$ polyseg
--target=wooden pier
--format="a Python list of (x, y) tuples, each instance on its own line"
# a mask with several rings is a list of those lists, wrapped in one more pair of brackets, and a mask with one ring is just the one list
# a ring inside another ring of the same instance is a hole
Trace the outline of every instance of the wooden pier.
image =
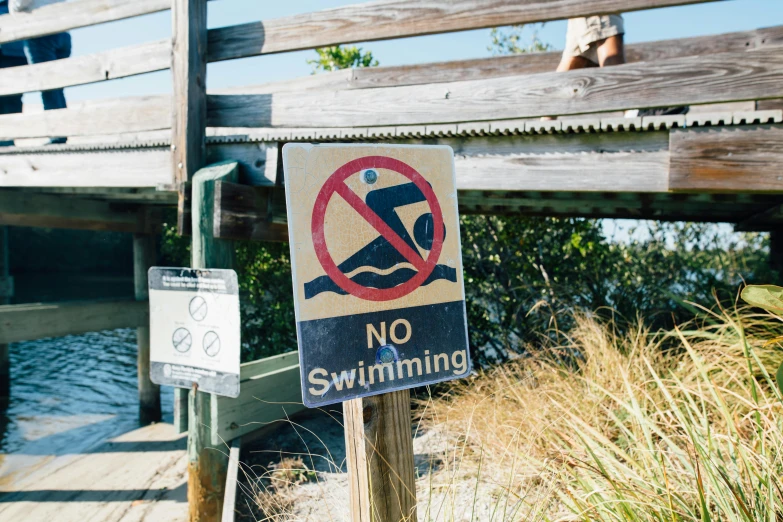
[[(7, 274), (5, 235), (0, 231), (0, 384), (8, 386), (7, 342), (115, 327), (138, 327), (140, 419), (145, 423), (160, 419), (159, 390), (149, 381), (146, 270), (154, 262), (154, 235), (159, 231), (166, 208), (178, 208), (179, 233), (194, 236), (194, 266), (226, 266), (216, 257), (231, 249), (229, 241), (282, 241), (287, 239), (280, 147), (289, 141), (449, 144), (454, 150), (461, 213), (732, 222), (738, 230), (777, 231), (783, 218), (783, 26), (712, 36), (628, 45), (626, 65), (553, 73), (560, 53), (525, 54), (445, 63), (344, 70), (295, 80), (206, 93), (206, 63), (341, 44), (700, 3), (710, 0), (383, 0), (272, 20), (206, 30), (206, 0), (78, 0), (42, 7), (26, 15), (0, 16), (0, 44), (172, 9), (172, 38), (53, 62), (0, 70), (0, 96), (111, 80), (171, 68), (174, 88), (171, 95), (82, 102), (69, 108), (35, 114), (0, 115), (0, 140), (18, 140), (18, 146), (0, 148), (0, 225), (87, 229), (134, 233), (135, 301), (59, 305), (5, 305), (13, 290), (12, 278)], [(39, 512), (43, 521), (72, 509), (100, 520), (125, 520), (128, 499), (79, 469), (131, 477), (118, 489), (130, 488), (152, 503), (183, 493), (176, 479), (155, 484), (170, 472), (182, 480), (186, 463), (211, 479), (208, 509), (204, 503), (207, 486), (192, 483), (190, 520), (218, 520), (223, 506), (223, 485), (231, 482), (237, 466), (227, 466), (226, 457), (202, 461), (204, 449), (230, 441), (301, 408), (296, 354), (287, 354), (242, 365), (241, 394), (237, 400), (177, 392), (175, 427), (154, 425), (129, 434), (135, 458), (122, 460), (106, 458), (107, 453), (42, 464), (39, 482), (6, 491), (0, 504), (0, 516)], [(692, 107), (688, 115), (623, 118), (624, 109), (687, 105)], [(167, 452), (162, 476), (160, 454), (145, 450), (145, 443), (166, 445), (190, 427), (191, 450), (187, 459), (183, 444)], [(221, 161), (235, 165), (230, 175), (201, 175), (208, 199), (191, 197), (200, 172)], [(53, 136), (68, 136), (68, 144), (38, 146), (25, 144)], [(197, 429), (193, 415), (211, 422)], [(555, 121), (540, 121), (540, 116), (557, 116)]]

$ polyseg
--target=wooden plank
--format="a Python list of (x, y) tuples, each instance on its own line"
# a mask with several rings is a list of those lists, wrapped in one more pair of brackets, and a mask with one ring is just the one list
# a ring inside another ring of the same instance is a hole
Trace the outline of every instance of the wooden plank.
[(308, 49), (344, 43), (362, 42), (508, 25), (529, 23), (616, 12), (625, 12), (660, 7), (701, 3), (710, 0), (595, 0), (588, 2), (577, 0), (528, 0), (524, 2), (509, 0), (488, 0), (480, 2), (473, 0), (381, 0), (375, 2), (353, 5), (276, 19), (238, 25), (210, 30), (208, 44), (210, 62), (287, 51)]
[[(230, 239), (266, 241), (288, 241), (288, 232), (287, 225), (272, 222), (274, 211), (272, 202), (273, 192), (280, 190), (273, 187), (255, 187), (224, 182), (220, 182), (216, 184), (215, 201), (216, 208), (214, 236), (219, 238)], [(278, 211), (279, 215), (285, 212), (284, 204)]]
[[(68, 522), (84, 521), (117, 522), (139, 521), (182, 522), (187, 520), (187, 504), (183, 501), (182, 493), (186, 486), (184, 472), (186, 465), (185, 441), (173, 431), (169, 423), (158, 423), (90, 444), (88, 440), (96, 438), (94, 433), (76, 439), (65, 451), (57, 451), (57, 446), (47, 445), (46, 440), (36, 439), (38, 451), (4, 455), (4, 474), (0, 489), (0, 520), (19, 522), (49, 521)], [(71, 425), (88, 429), (90, 421), (101, 417), (80, 417), (81, 423)]]
[(185, 216), (186, 185), (198, 169), (206, 164), (206, 68), (207, 14), (206, 0), (174, 0), (172, 7), (172, 45), (171, 64), (173, 84), (172, 111), (172, 134), (171, 143), (173, 176), (179, 192), (178, 205), (178, 229), (182, 234), (186, 227), (184, 222)]
[(308, 91), (267, 95), (213, 95), (208, 97), (208, 125), (234, 127), (349, 127), (451, 123), (587, 113), (650, 107), (720, 102), (783, 97), (783, 54), (774, 48), (738, 53), (728, 53), (663, 60), (654, 64), (642, 63), (572, 71), (423, 85), (325, 92)]
[(237, 490), (239, 463), (242, 441), (241, 437), (237, 437), (232, 441), (229, 453), (229, 460), (226, 481), (223, 507), (222, 511), (221, 522), (234, 522), (235, 508)]
[(154, 188), (172, 183), (171, 154), (168, 147), (157, 147), (140, 149), (122, 149), (95, 151), (79, 151), (59, 153), (55, 150), (48, 152), (29, 152), (19, 149), (9, 154), (0, 154), (0, 187), (56, 187), (73, 190), (80, 188)]
[(243, 382), (255, 379), (265, 374), (274, 372), (298, 364), (299, 358), (297, 351), (293, 351), (241, 364), (240, 375), (240, 382)]
[(353, 522), (398, 521), (413, 522), (417, 521), (415, 480), (411, 426), (410, 393), (408, 389), (379, 395), (343, 402), (346, 444), (346, 465), (349, 477), (349, 495), (351, 506), (351, 518)]
[[(385, 87), (482, 79), (554, 71), (559, 63), (562, 53), (558, 52), (527, 53), (509, 56), (386, 67), (360, 68), (353, 69), (345, 89)], [(626, 45), (625, 54), (627, 63), (650, 62), (688, 56), (699, 56), (725, 52), (737, 52), (783, 45), (783, 26), (706, 36), (648, 42)], [(302, 90), (308, 88), (311, 80), (303, 78), (301, 87), (291, 81), (278, 87), (278, 92), (284, 88)], [(340, 84), (335, 77), (333, 82), (325, 83), (321, 88)], [(259, 89), (259, 93), (276, 91)]]
[(94, 230), (107, 230), (136, 233), (152, 233), (160, 228), (162, 216), (154, 210), (146, 210), (135, 205), (114, 205), (109, 202), (62, 196), (5, 190), (0, 190), (0, 224), (5, 225)]
[(670, 136), (671, 162), (669, 184), (671, 190), (696, 191), (701, 190), (751, 192), (756, 191), (783, 192), (783, 176), (780, 171), (783, 160), (783, 124), (711, 128), (699, 128), (673, 131)]
[(218, 421), (212, 425), (211, 442), (215, 445), (220, 445), (227, 441), (262, 428), (271, 423), (286, 422), (289, 416), (303, 409), (299, 366), (298, 361), (293, 365), (281, 368), (241, 381), (239, 398), (218, 397), (213, 409), (213, 417)]
[[(211, 94), (262, 94), (317, 89), (336, 90), (410, 85), (480, 79), (553, 71), (558, 66), (561, 52), (544, 52), (466, 60), (386, 67), (362, 68), (343, 70), (266, 84), (221, 89)], [(170, 67), (171, 45), (170, 40), (160, 40), (98, 53), (20, 67), (6, 68), (0, 74), (0, 95), (29, 92), (93, 83), (167, 69)], [(783, 26), (754, 30), (688, 38), (657, 41), (627, 45), (625, 49), (627, 63), (654, 61), (679, 57), (750, 50), (783, 45)]]
[(133, 17), (156, 12), (167, 10), (171, 7), (170, 0), (142, 0), (129, 2), (124, 0), (71, 0), (71, 1), (44, 6), (27, 13), (17, 13), (13, 15), (0, 16), (0, 44), (18, 40), (27, 39), (67, 31), (74, 29)]
[[(150, 329), (149, 324), (137, 327), (137, 383), (139, 399), (139, 421), (143, 425), (161, 421), (160, 386), (150, 381)], [(134, 234), (133, 243), (134, 291), (136, 300), (145, 302), (149, 300), (148, 281), (148, 269), (156, 264), (157, 251), (156, 236), (152, 234)]]
[(131, 76), (170, 68), (171, 43), (168, 39), (151, 42), (97, 53), (30, 65), (3, 69), (0, 75), (0, 96), (18, 93), (32, 92), (92, 83)]
[(65, 109), (46, 111), (37, 113), (8, 114), (0, 116), (0, 138), (4, 139), (45, 137), (54, 136), (75, 136), (129, 132), (136, 132), (171, 128), (171, 105), (169, 96), (146, 96), (87, 102)]
[[(196, 384), (189, 393), (188, 412), (188, 501), (191, 522), (214, 522), (219, 520), (222, 510), (227, 469), (227, 459), (221, 445), (212, 444), (211, 427), (216, 421), (212, 411), (218, 396), (198, 391)], [(219, 164), (203, 168), (194, 173), (192, 185), (191, 218), (192, 225), (191, 264), (192, 268), (233, 268), (234, 247), (231, 242), (214, 238), (214, 186), (216, 181), (227, 181), (236, 182), (238, 177), (238, 163)], [(183, 2), (193, 2), (205, 0), (175, 0)]]
[(50, 304), (0, 305), (0, 344), (77, 334), (120, 328), (129, 328), (147, 325), (149, 320), (149, 303), (124, 300), (111, 301), (73, 302)]

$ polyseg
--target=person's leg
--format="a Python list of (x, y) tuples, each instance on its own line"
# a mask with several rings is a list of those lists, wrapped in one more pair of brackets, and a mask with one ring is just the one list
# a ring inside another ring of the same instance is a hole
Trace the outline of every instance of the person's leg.
[(559, 64), (556, 70), (557, 72), (561, 72), (592, 67), (596, 67), (598, 65), (582, 56), (573, 56), (563, 55)]
[[(42, 63), (63, 58), (70, 55), (70, 36), (65, 33), (61, 33), (27, 40), (25, 43), (25, 52), (30, 63), (33, 64)], [(66, 107), (65, 99), (63, 89), (52, 89), (41, 93), (45, 110), (61, 109)], [(67, 39), (63, 37), (67, 35)]]
[(601, 41), (595, 43), (597, 50), (598, 63), (600, 67), (624, 64), (625, 62), (623, 39), (623, 34), (609, 37)]

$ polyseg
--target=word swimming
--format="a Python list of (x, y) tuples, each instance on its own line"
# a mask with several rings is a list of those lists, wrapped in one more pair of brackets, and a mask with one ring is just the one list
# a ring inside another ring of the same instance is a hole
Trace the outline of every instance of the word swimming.
[(363, 360), (358, 362), (358, 368), (347, 369), (336, 372), (330, 372), (323, 368), (318, 367), (311, 370), (308, 375), (308, 382), (311, 386), (306, 389), (312, 395), (320, 397), (324, 395), (333, 387), (336, 391), (350, 390), (356, 385), (369, 391), (373, 385), (390, 381), (406, 379), (412, 379), (426, 375), (451, 372), (455, 375), (464, 375), (468, 370), (469, 364), (466, 350), (461, 350), (450, 353), (441, 353), (431, 356), (429, 350), (425, 350), (423, 359), (416, 357), (383, 363), (377, 363), (366, 367)]

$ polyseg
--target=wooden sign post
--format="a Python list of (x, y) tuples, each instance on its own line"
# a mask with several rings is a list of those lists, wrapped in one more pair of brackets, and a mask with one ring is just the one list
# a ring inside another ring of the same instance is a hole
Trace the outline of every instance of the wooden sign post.
[(449, 147), (438, 146), (286, 144), (283, 154), (303, 402), (311, 408), (343, 401), (352, 519), (356, 522), (408, 522), (417, 520), (409, 389), (467, 375), (470, 370), (453, 154)]

